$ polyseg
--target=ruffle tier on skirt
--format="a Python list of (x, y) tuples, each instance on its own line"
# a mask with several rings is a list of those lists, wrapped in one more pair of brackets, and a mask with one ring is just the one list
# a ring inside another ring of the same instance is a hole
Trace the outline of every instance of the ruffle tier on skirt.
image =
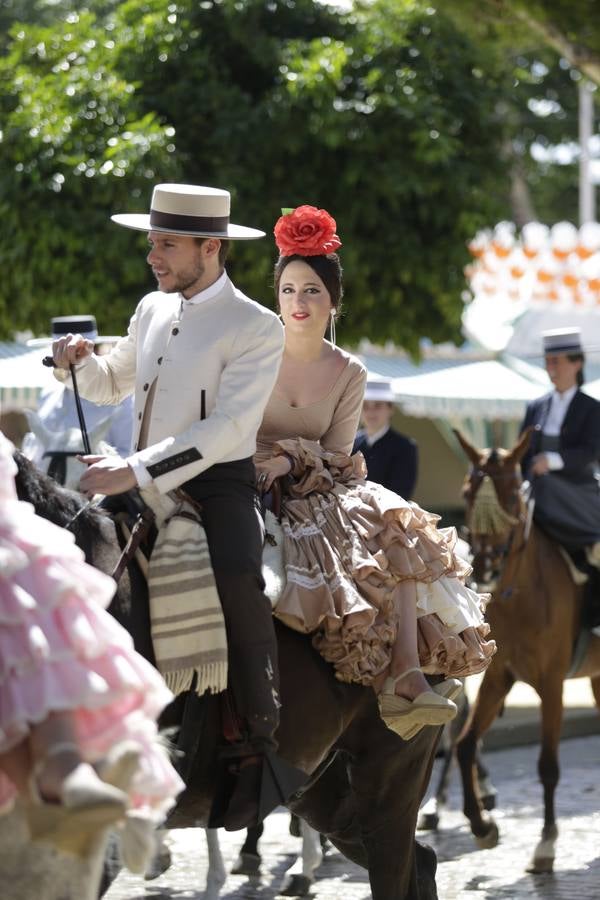
[[(173, 697), (156, 670), (134, 650), (131, 636), (105, 611), (115, 591), (114, 580), (87, 565), (71, 534), (36, 516), (31, 505), (17, 500), (14, 491), (14, 462), (6, 452), (7, 442), (0, 441), (0, 673), (0, 754), (11, 750), (28, 737), (31, 726), (44, 720), (51, 711), (71, 711), (81, 755), (91, 763), (98, 762), (121, 741), (133, 742), (140, 751), (140, 764), (131, 786), (131, 803), (142, 814), (161, 821), (183, 787), (157, 731), (156, 718)], [(11, 781), (0, 772), (0, 809), (8, 807), (16, 793)]]
[[(325, 451), (316, 443), (301, 439), (279, 441), (273, 453), (286, 452), (294, 458), (294, 480), (285, 499), (282, 521), (284, 533), (284, 557), (287, 582), (274, 614), (293, 629), (314, 634), (313, 644), (325, 659), (334, 665), (339, 680), (369, 684), (389, 666), (398, 628), (402, 627), (402, 609), (407, 602), (416, 604), (418, 619), (418, 646), (421, 665), (426, 672), (458, 677), (485, 670), (495, 651), (495, 642), (487, 639), (489, 628), (483, 617), (486, 598), (465, 585), (471, 566), (456, 553), (457, 538), (455, 529), (437, 529), (438, 518), (381, 486), (364, 480), (364, 461), (360, 453), (353, 456)], [(469, 638), (460, 636), (468, 628)]]

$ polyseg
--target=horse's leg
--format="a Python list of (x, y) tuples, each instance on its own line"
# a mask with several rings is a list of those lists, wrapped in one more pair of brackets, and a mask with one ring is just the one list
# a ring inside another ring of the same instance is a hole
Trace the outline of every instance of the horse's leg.
[(457, 742), (456, 751), (461, 773), (463, 788), (463, 810), (470, 823), (471, 830), (481, 848), (486, 849), (496, 846), (498, 839), (498, 829), (492, 817), (483, 815), (476, 787), (476, 756), (479, 739), (491, 725), (499, 712), (507, 694), (514, 683), (514, 677), (507, 667), (496, 657), (486, 671), (464, 732)]
[(441, 732), (441, 728), (425, 727), (410, 741), (404, 742), (383, 726), (381, 732), (372, 723), (369, 748), (364, 747), (350, 758), (350, 780), (355, 798), (362, 836), (367, 853), (369, 877), (373, 900), (432, 900), (437, 897), (434, 876), (435, 860), (429, 860), (426, 868), (418, 871), (415, 838), (415, 833), (419, 807), (429, 781), (435, 751)]
[(205, 829), (208, 853), (208, 859), (209, 865), (207, 875), (204, 900), (218, 900), (222, 888), (226, 881), (227, 877), (218, 837), (218, 829)]
[(153, 880), (157, 878), (170, 868), (172, 861), (172, 857), (169, 842), (169, 829), (162, 828), (157, 830), (156, 835), (156, 846), (153, 860), (148, 867), (144, 875), (145, 880)]
[(440, 811), (446, 805), (448, 782), (453, 760), (456, 735), (452, 735), (451, 731), (455, 719), (445, 727), (442, 737), (442, 743), (444, 747), (442, 765), (436, 788), (433, 795), (427, 802), (420, 811), (417, 826), (418, 830), (437, 830), (439, 823)]
[(600, 674), (591, 678), (590, 679), (591, 688), (593, 693), (596, 705), (600, 712)]
[(481, 754), (481, 746), (478, 746), (475, 763), (476, 765), (478, 789), (480, 800), (482, 805), (485, 810), (490, 811), (496, 807), (497, 790), (492, 782), (487, 768), (482, 761)]
[(538, 763), (538, 774), (543, 787), (544, 801), (544, 823), (541, 840), (536, 847), (528, 871), (534, 873), (552, 872), (555, 855), (555, 845), (558, 835), (555, 817), (554, 797), (559, 778), (558, 749), (562, 720), (562, 679), (553, 672), (552, 678), (545, 683), (541, 691), (542, 742)]
[(302, 897), (307, 896), (314, 881), (314, 873), (323, 861), (323, 854), (319, 832), (309, 826), (304, 820), (300, 820), (300, 828), (302, 839), (302, 854), (286, 872), (278, 892), (282, 896)]
[(457, 716), (444, 728), (442, 735), (442, 742), (444, 749), (443, 762), (436, 789), (433, 796), (427, 802), (421, 810), (417, 827), (421, 830), (436, 830), (439, 824), (440, 812), (446, 804), (448, 784), (455, 756), (456, 743), (466, 723), (470, 709), (468, 698), (463, 688), (456, 701), (458, 708)]
[(258, 848), (258, 842), (264, 831), (264, 826), (262, 822), (254, 826), (247, 829), (245, 841), (240, 850), (239, 856), (231, 870), (231, 874), (239, 874), (249, 876), (255, 876), (259, 874), (262, 860)]
[[(313, 785), (298, 798), (287, 805), (328, 838), (346, 857), (369, 871), (374, 900), (439, 900), (435, 884), (436, 856), (432, 849), (413, 840), (419, 805), (429, 779), (439, 729), (425, 728), (410, 742), (404, 742), (385, 727), (375, 711), (368, 722), (357, 720), (357, 733), (365, 739), (363, 767), (372, 767), (379, 776), (374, 786), (366, 779), (359, 779), (363, 796), (359, 804), (354, 781), (356, 769), (352, 764), (353, 783), (351, 787), (348, 771), (351, 761), (346, 751), (339, 752)], [(378, 832), (370, 813), (381, 819), (387, 811), (388, 817), (381, 830), (385, 839), (376, 856), (372, 847), (377, 848)], [(393, 784), (387, 782), (388, 758), (400, 769)], [(373, 794), (369, 795), (370, 786), (377, 787)]]

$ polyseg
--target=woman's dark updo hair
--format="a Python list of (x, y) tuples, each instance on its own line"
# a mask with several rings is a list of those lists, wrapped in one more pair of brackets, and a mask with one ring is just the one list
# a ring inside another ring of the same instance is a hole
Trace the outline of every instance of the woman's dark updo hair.
[(577, 371), (576, 378), (577, 385), (580, 389), (585, 382), (585, 377), (583, 368), (585, 361), (585, 357), (583, 353), (575, 353), (573, 354), (567, 354), (567, 359), (572, 362), (581, 362), (582, 364), (581, 368)]
[(330, 296), (332, 305), (336, 312), (336, 317), (340, 314), (343, 291), (342, 277), (343, 271), (337, 253), (331, 253), (326, 255), (304, 256), (298, 254), (290, 256), (280, 257), (274, 267), (274, 284), (276, 301), (279, 295), (279, 287), (283, 273), (288, 264), (295, 261), (301, 261), (310, 266), (320, 278), (324, 284)]

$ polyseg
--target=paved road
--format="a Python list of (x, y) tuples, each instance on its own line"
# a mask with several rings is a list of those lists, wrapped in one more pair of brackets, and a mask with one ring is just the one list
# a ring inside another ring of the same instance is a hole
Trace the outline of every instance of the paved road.
[[(448, 810), (437, 834), (420, 834), (437, 850), (439, 861), (437, 882), (440, 900), (600, 900), (600, 735), (563, 741), (561, 752), (562, 777), (557, 796), (560, 833), (554, 875), (532, 876), (524, 872), (541, 831), (541, 790), (537, 782), (536, 767), (537, 747), (528, 746), (499, 750), (488, 755), (487, 761), (499, 794), (500, 811), (495, 813), (501, 832), (501, 843), (493, 850), (477, 852), (461, 812), (457, 773), (452, 780)], [(144, 883), (141, 878), (123, 873), (107, 893), (106, 900), (201, 900), (207, 861), (203, 832), (196, 829), (174, 831), (175, 866), (155, 882)], [(277, 897), (277, 885), (301, 842), (287, 834), (288, 813), (280, 811), (269, 818), (261, 846), (265, 873), (260, 881), (253, 884), (243, 877), (230, 875), (221, 896), (226, 900), (270, 900)], [(371, 895), (365, 871), (347, 862), (336, 852), (331, 852), (320, 869), (311, 896), (318, 900), (369, 900)], [(221, 832), (222, 850), (228, 869), (236, 858), (242, 835)]]

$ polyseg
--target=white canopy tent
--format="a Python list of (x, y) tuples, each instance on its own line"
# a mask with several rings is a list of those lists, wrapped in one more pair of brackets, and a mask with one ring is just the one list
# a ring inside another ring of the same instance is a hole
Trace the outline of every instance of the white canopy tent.
[(53, 384), (52, 370), (42, 365), (42, 359), (45, 354), (40, 348), (33, 349), (23, 344), (15, 343), (0, 343), (0, 401), (1, 407), (36, 408), (40, 391)]
[(513, 420), (522, 418), (527, 403), (540, 396), (547, 390), (547, 386), (526, 377), (499, 359), (472, 362), (436, 372), (414, 376), (394, 379), (392, 383), (394, 393), (405, 412), (412, 416), (450, 419), (477, 418), (500, 420)]

